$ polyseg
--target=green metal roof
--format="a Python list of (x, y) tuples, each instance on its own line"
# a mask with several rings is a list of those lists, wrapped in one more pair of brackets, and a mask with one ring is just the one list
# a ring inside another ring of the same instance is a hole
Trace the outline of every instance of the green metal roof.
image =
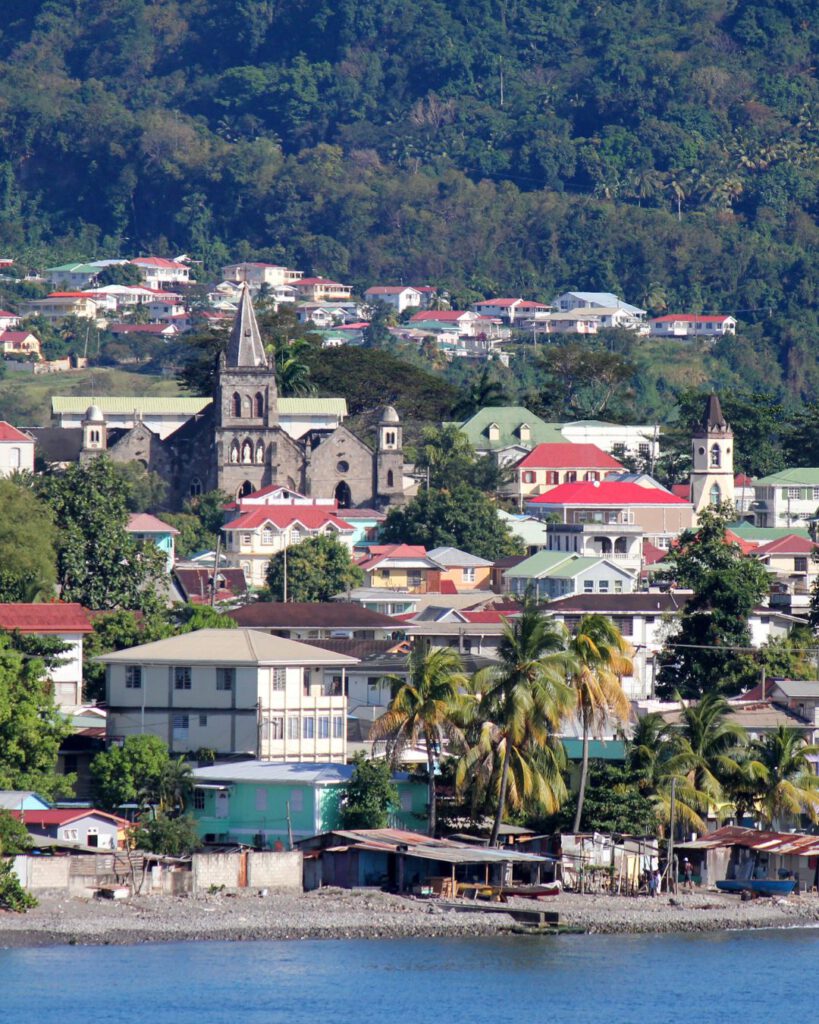
[(52, 396), (52, 414), (84, 414), (90, 405), (97, 405), (104, 414), (130, 414), (137, 410), (144, 414), (166, 414), (195, 415), (211, 404), (212, 399), (203, 397), (177, 396)]
[[(483, 408), (460, 425), (460, 429), (469, 439), (473, 447), (484, 449), (498, 449), (521, 443), (529, 448), (541, 443), (565, 443), (566, 439), (555, 426), (546, 422), (524, 407), (504, 406)], [(491, 441), (488, 436), (488, 426), (494, 423), (499, 427), (499, 438)], [(530, 429), (530, 438), (524, 441), (519, 437), (519, 427), (525, 423)]]
[[(589, 569), (594, 567), (604, 560), (605, 556), (582, 556), (574, 553), (542, 550), (507, 571), (509, 576), (539, 578), (574, 578)], [(631, 576), (626, 570), (616, 566), (623, 575)]]
[(810, 537), (809, 530), (798, 526), (780, 527), (760, 527), (743, 521), (728, 524), (727, 528), (742, 539), (749, 540), (759, 540), (763, 542), (767, 542), (779, 539), (783, 537), (794, 535), (806, 538)]
[[(202, 411), (211, 404), (212, 399), (204, 397), (177, 396), (52, 396), (52, 415), (84, 414), (90, 405), (95, 404), (101, 409), (104, 415), (126, 415), (138, 410), (143, 414), (187, 415), (192, 416)], [(342, 398), (299, 397), (295, 398), (280, 398), (277, 403), (280, 414), (295, 416), (328, 415), (343, 417), (347, 414), (346, 400)]]
[(771, 474), (755, 481), (753, 486), (770, 486), (786, 484), (815, 486), (819, 485), (819, 467), (804, 467), (802, 468), (790, 468), (777, 473)]
[(98, 274), (105, 268), (97, 264), (71, 263), (56, 267), (48, 268), (45, 273), (60, 272), (70, 272), (88, 274)]

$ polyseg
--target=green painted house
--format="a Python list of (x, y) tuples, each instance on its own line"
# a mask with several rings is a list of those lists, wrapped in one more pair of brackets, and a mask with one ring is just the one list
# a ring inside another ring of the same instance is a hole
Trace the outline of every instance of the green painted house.
[[(353, 773), (353, 766), (344, 764), (279, 763), (255, 760), (194, 769), (193, 815), (200, 835), (206, 842), (238, 842), (250, 845), (272, 847), (278, 842), (289, 848), (291, 843), (340, 827), (340, 806), (345, 787)], [(399, 806), (393, 809), (390, 818), (390, 826), (423, 832), (427, 825), (427, 786), (400, 772), (394, 776), (399, 795)]]

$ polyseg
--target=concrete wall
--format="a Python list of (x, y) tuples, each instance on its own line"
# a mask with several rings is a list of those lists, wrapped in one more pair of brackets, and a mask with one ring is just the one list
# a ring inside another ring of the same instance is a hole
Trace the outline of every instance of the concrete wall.
[(195, 853), (192, 857), (192, 889), (195, 894), (200, 894), (207, 891), (212, 886), (223, 886), (230, 889), (238, 888), (242, 863), (242, 855), (235, 853)]
[(248, 868), (247, 872), (248, 888), (268, 888), (275, 891), (292, 893), (302, 891), (302, 851), (280, 852), (254, 852), (248, 853)]
[(36, 857), (21, 855), (14, 858), (14, 871), (21, 883), (27, 890), (32, 891), (47, 889), (57, 889), (68, 890), (70, 873), (70, 857)]

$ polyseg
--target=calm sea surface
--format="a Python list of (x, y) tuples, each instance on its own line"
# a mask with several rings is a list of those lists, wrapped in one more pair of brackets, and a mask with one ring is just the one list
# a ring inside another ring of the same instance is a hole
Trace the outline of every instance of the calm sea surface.
[(703, 936), (645, 937), (565, 936), (542, 939), (525, 938), (157, 944), (133, 947), (70, 947), (0, 950), (0, 1021), (18, 1024), (83, 1024), (100, 1021), (133, 1024), (331, 1024), (455, 1024), (484, 1021), (533, 1022), (563, 1021), (567, 1024), (663, 1024), (670, 1021), (723, 1024), (772, 1024), (795, 1020), (810, 1022), (819, 1019), (814, 980), (819, 959), (819, 931), (793, 930)]

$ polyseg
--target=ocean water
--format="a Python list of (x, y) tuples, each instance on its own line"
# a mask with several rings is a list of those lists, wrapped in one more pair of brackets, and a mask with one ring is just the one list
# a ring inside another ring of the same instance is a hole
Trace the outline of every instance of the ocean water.
[(436, 939), (154, 944), (129, 947), (60, 947), (0, 950), (0, 1021), (18, 1024), (85, 1024), (89, 1021), (165, 1024), (431, 1024), (492, 1021), (564, 1021), (568, 1024), (659, 1024), (670, 1021), (701, 1024), (777, 1024), (781, 1021), (819, 1019), (813, 980), (819, 952), (819, 930), (796, 929), (692, 936), (579, 936)]

